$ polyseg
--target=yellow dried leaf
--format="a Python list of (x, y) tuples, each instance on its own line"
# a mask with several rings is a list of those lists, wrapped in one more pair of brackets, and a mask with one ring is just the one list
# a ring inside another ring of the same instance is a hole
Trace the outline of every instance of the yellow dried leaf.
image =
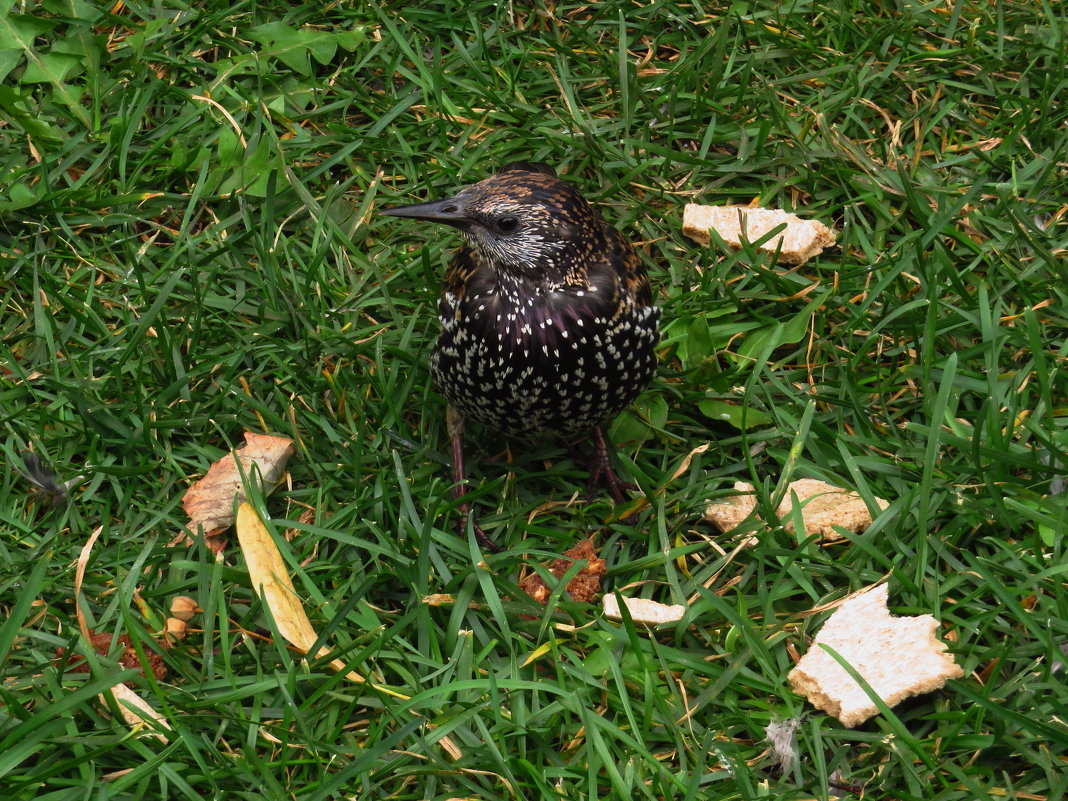
[[(237, 510), (237, 535), (253, 588), (270, 610), (280, 633), (288, 642), (305, 654), (312, 648), (318, 637), (296, 593), (280, 552), (255, 510), (248, 503), (242, 503)], [(355, 672), (349, 671), (344, 674), (351, 682), (366, 683), (366, 679)], [(339, 659), (334, 659), (328, 664), (337, 671), (344, 672), (347, 666)], [(373, 685), (376, 689), (406, 700), (406, 696), (379, 685)], [(330, 651), (323, 645), (315, 655), (318, 659)]]
[(536, 648), (531, 653), (523, 662), (519, 667), (525, 667), (539, 659), (541, 657), (553, 650), (557, 643), (552, 641), (543, 643)]
[[(243, 503), (238, 507), (237, 520), (237, 532), (240, 545), (254, 589), (269, 608), (279, 631), (286, 640), (306, 654), (318, 639), (317, 635), (296, 593), (279, 550), (254, 509), (248, 504)], [(359, 676), (355, 680), (362, 681)]]

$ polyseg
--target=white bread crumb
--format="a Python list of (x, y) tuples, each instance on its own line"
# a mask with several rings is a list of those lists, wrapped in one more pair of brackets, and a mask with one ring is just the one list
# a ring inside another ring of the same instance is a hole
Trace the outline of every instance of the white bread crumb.
[[(636, 622), (652, 625), (680, 620), (686, 612), (686, 605), (668, 605), (646, 599), (622, 597), (622, 601), (628, 610), (632, 619)], [(608, 593), (603, 596), (602, 600), (604, 612), (608, 617), (615, 619), (623, 619), (616, 593)]]
[(778, 251), (778, 262), (799, 266), (836, 242), (836, 232), (816, 220), (804, 219), (780, 210), (731, 206), (721, 207), (696, 204), (685, 204), (683, 217), (683, 233), (704, 245), (710, 244), (709, 230), (714, 229), (727, 244), (736, 249), (740, 248), (743, 237), (750, 242), (756, 241), (773, 229), (785, 223), (786, 229), (763, 244), (757, 249), (771, 253)]
[(887, 608), (888, 586), (883, 584), (843, 603), (825, 623), (806, 654), (787, 677), (794, 691), (804, 696), (815, 706), (836, 717), (847, 727), (852, 728), (877, 714), (878, 710), (864, 691), (821, 645), (829, 645), (858, 672), (887, 706), (892, 707), (909, 697), (941, 688), (947, 679), (960, 677), (964, 673), (946, 650), (947, 646), (934, 636), (939, 623), (930, 614), (910, 617), (892, 617)]

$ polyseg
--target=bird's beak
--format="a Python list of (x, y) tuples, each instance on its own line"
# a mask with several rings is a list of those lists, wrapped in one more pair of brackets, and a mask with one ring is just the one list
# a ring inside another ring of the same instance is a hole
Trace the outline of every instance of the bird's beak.
[(380, 213), (384, 215), (409, 218), (446, 224), (464, 230), (468, 230), (474, 221), (465, 215), (463, 204), (455, 198), (449, 198), (444, 200), (383, 209)]

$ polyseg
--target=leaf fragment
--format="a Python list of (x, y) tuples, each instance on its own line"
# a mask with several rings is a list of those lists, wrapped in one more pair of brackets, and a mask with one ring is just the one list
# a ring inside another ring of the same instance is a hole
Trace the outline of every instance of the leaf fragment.
[(206, 537), (212, 537), (232, 525), (234, 503), (245, 499), (243, 482), (257, 475), (267, 492), (279, 483), (284, 475), (286, 463), (295, 450), (292, 439), (246, 432), (244, 446), (218, 460), (209, 469), (205, 476), (191, 486), (183, 498), (183, 506), (190, 519), (190, 529), (202, 526)]
[(123, 683), (119, 683), (100, 695), (101, 702), (107, 704), (106, 694), (110, 693), (115, 703), (118, 707), (126, 723), (141, 737), (147, 739), (156, 739), (166, 745), (169, 741), (168, 737), (160, 731), (149, 728), (154, 725), (156, 729), (171, 731), (171, 727), (165, 717), (131, 689)]

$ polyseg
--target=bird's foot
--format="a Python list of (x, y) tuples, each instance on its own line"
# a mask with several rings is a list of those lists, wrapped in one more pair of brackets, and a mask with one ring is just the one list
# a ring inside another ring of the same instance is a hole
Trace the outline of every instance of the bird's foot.
[(473, 512), (468, 504), (462, 504), (459, 508), (461, 515), (457, 523), (457, 533), (462, 537), (466, 536), (467, 523), (470, 522), (472, 531), (479, 546), (484, 549), (494, 553), (499, 553), (503, 551), (503, 548), (490, 538), (479, 525)]
[(463, 500), (467, 492), (464, 461), (463, 445), (464, 419), (456, 409), (450, 405), (447, 411), (447, 422), (451, 443), (454, 479), (453, 497), (458, 503), (457, 507), (460, 515), (457, 525), (457, 533), (462, 538), (466, 537), (467, 522), (470, 522), (474, 536), (480, 547), (495, 553), (504, 550), (488, 536), (479, 525), (470, 504)]
[(603, 486), (616, 504), (621, 504), (627, 501), (626, 493), (639, 491), (638, 487), (631, 483), (622, 481), (613, 468), (604, 436), (600, 428), (596, 426), (592, 433), (594, 448), (593, 452), (586, 460), (589, 472), (589, 476), (587, 484), (587, 498), (590, 503), (597, 499), (599, 488)]
[(592, 502), (596, 500), (602, 485), (616, 504), (622, 504), (628, 500), (626, 493), (640, 490), (635, 484), (622, 481), (609, 463), (597, 463), (590, 464), (590, 471), (587, 483), (587, 501)]

